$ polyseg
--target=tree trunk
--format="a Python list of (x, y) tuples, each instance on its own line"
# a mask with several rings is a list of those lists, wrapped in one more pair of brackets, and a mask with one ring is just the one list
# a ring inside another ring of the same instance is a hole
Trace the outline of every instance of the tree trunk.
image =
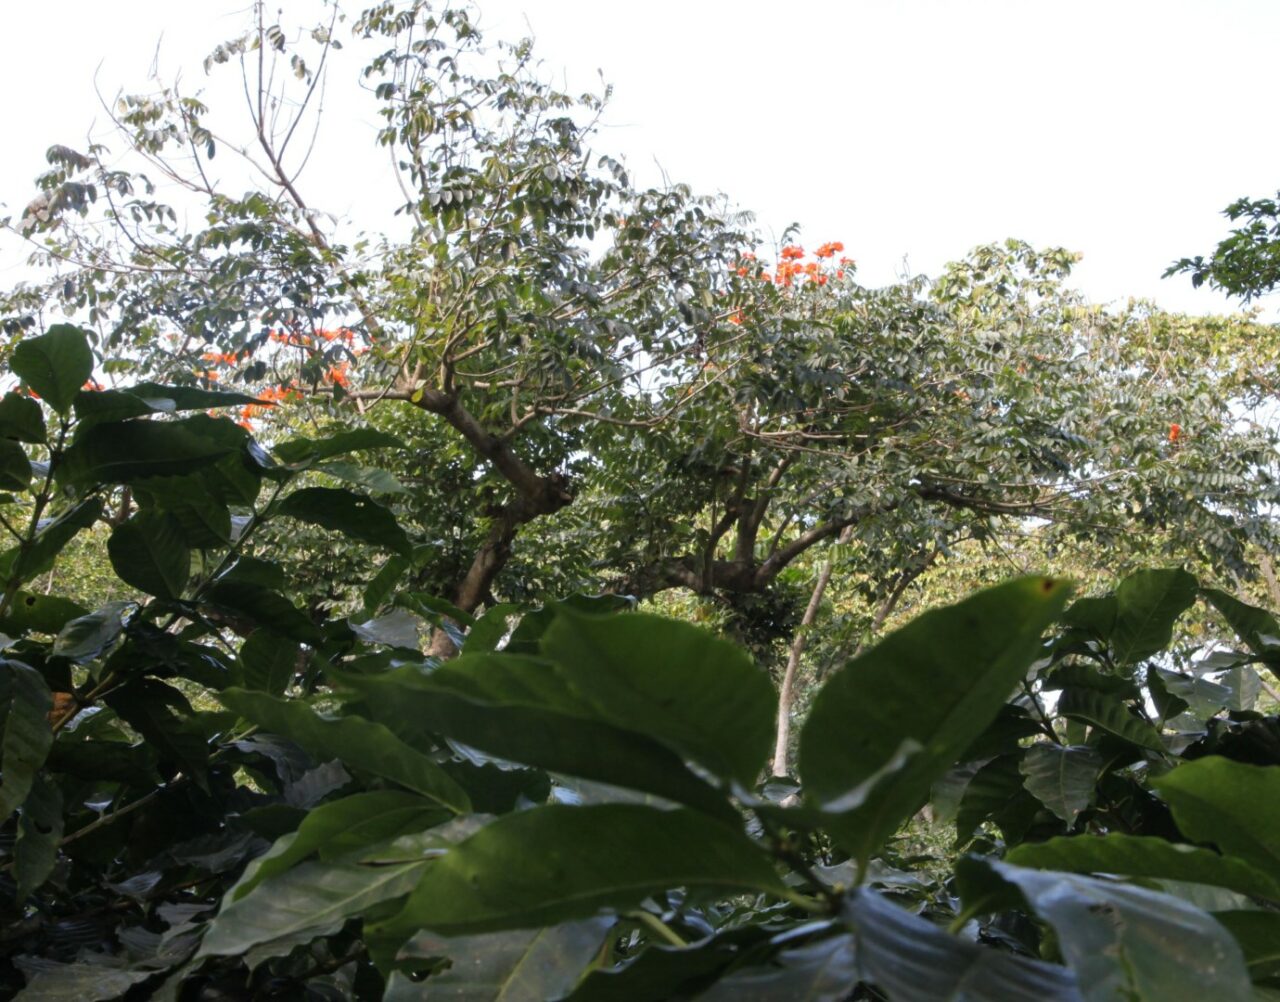
[[(791, 728), (791, 714), (794, 701), (795, 680), (806, 644), (808, 631), (815, 620), (833, 571), (833, 561), (828, 558), (822, 564), (807, 606), (793, 640), (780, 688), (775, 749), (771, 773), (776, 776), (785, 776), (789, 774), (788, 752)], [(847, 527), (840, 535), (838, 542), (847, 543), (853, 528)]]

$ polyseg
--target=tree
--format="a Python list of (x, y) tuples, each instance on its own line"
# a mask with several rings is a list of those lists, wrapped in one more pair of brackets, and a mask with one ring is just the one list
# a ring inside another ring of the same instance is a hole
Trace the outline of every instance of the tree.
[[(980, 249), (937, 281), (866, 290), (833, 243), (810, 255), (787, 243), (767, 268), (743, 219), (679, 186), (637, 191), (622, 164), (588, 150), (602, 97), (568, 98), (540, 80), (527, 42), (487, 52), (465, 11), (418, 4), (370, 9), (354, 23), (356, 42), (374, 47), (366, 71), (405, 198), (383, 236), (344, 238), (304, 196), (305, 134), (334, 44), (336, 19), (296, 37), (265, 21), (214, 51), (210, 62), (240, 64), (250, 96), (245, 158), (264, 187), (233, 196), (212, 172), (212, 155), (240, 150), (213, 127), (214, 111), (174, 88), (120, 101), (120, 133), (147, 169), (123, 171), (101, 151), (54, 147), (41, 196), (16, 223), (55, 274), (8, 297), (8, 330), (22, 332), (54, 305), (97, 329), (115, 368), (204, 385), (230, 383), (315, 419), (355, 406), (373, 426), (394, 430), (411, 448), (400, 469), (414, 489), (399, 507), (416, 541), (447, 559), (410, 562), (416, 586), (469, 616), (501, 599), (600, 587), (644, 598), (675, 587), (722, 598), (773, 637), (790, 634), (804, 600), (778, 583), (800, 557), (849, 531), (862, 557), (859, 588), (887, 597), (902, 571), (962, 538), (987, 536), (1034, 516), (1112, 544), (1138, 519), (1172, 527), (1174, 541), (1240, 570), (1246, 542), (1270, 539), (1270, 432), (1234, 426), (1231, 406), (1258, 381), (1258, 368), (1217, 372), (1201, 331), (1140, 309), (1113, 316), (1088, 308), (1062, 286), (1072, 256), (1016, 243)], [(159, 203), (148, 173), (182, 186), (182, 205)], [(531, 551), (524, 578), (510, 572), (517, 542)], [(183, 207), (199, 210), (204, 226), (178, 225)], [(455, 648), (442, 629), (436, 653)]]
[(1206, 283), (1246, 302), (1273, 291), (1280, 282), (1280, 202), (1274, 199), (1260, 199), (1240, 198), (1222, 212), (1232, 222), (1245, 221), (1221, 241), (1207, 259), (1202, 254), (1192, 258), (1183, 258), (1172, 264), (1166, 272), (1165, 277), (1181, 273), (1190, 273), (1193, 286), (1198, 287)]

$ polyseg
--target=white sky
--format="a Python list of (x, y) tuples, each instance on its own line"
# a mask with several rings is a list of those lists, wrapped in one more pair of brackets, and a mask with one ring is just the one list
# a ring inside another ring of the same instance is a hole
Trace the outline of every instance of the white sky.
[[(482, 22), (494, 38), (534, 33), (547, 68), (577, 91), (592, 87), (599, 67), (616, 90), (598, 149), (624, 155), (641, 179), (657, 181), (659, 169), (705, 193), (723, 191), (755, 214), (766, 235), (799, 221), (807, 246), (839, 238), (869, 284), (889, 282), (904, 269), (931, 274), (975, 244), (1013, 236), (1084, 252), (1075, 283), (1097, 302), (1149, 296), (1167, 308), (1206, 312), (1231, 308), (1224, 299), (1181, 278), (1159, 279), (1172, 258), (1208, 251), (1227, 230), (1219, 210), (1240, 195), (1265, 196), (1280, 187), (1280, 130), (1276, 126), (1276, 54), (1280, 49), (1280, 3), (1269, 0), (1057, 0), (810, 0), (808, 4), (715, 0), (650, 0), (630, 5), (583, 0), (481, 0)], [(141, 88), (158, 47), (162, 76), (182, 69), (188, 90), (205, 84), (199, 61), (214, 44), (248, 26), (248, 0), (113, 0), (4, 0), (0, 21), (0, 122), (0, 201), (17, 210), (29, 200), (48, 144), (81, 145), (91, 123), (104, 121), (94, 93), (94, 73), (104, 93)], [(340, 67), (330, 82), (330, 121), (307, 179), (318, 203), (376, 230), (375, 208), (387, 203), (381, 162), (362, 130), (373, 127), (372, 104), (355, 104), (352, 67)], [(0, 243), (0, 282), (19, 276), (21, 256), (12, 243)], [(291, 21), (313, 20), (311, 0), (278, 0)]]

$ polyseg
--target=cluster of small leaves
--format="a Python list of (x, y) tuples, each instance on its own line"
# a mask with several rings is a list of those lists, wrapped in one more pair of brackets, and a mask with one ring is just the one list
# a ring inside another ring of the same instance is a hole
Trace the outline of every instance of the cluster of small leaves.
[(1272, 292), (1280, 282), (1280, 200), (1269, 198), (1259, 199), (1241, 198), (1230, 205), (1222, 212), (1232, 223), (1242, 223), (1220, 242), (1208, 258), (1202, 255), (1175, 261), (1165, 272), (1166, 277), (1176, 274), (1189, 273), (1194, 287), (1206, 284), (1247, 301)]

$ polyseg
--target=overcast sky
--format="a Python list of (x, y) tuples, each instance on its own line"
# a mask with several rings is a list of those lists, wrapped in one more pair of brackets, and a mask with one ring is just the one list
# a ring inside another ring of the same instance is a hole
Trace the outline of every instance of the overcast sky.
[[(1220, 296), (1159, 275), (1174, 257), (1207, 251), (1227, 230), (1219, 211), (1237, 196), (1272, 194), (1280, 184), (1280, 129), (1276, 128), (1275, 52), (1280, 51), (1280, 3), (1263, 0), (1072, 0), (809, 0), (807, 4), (713, 0), (649, 0), (631, 5), (582, 0), (481, 0), (482, 22), (494, 37), (534, 33), (547, 70), (577, 91), (593, 86), (600, 68), (616, 92), (597, 148), (620, 153), (645, 181), (667, 175), (706, 192), (722, 191), (755, 214), (765, 235), (798, 221), (806, 244), (841, 239), (868, 284), (888, 282), (905, 269), (931, 274), (976, 244), (1016, 236), (1040, 245), (1062, 245), (1085, 254), (1075, 283), (1098, 303), (1147, 296), (1170, 308), (1206, 313), (1230, 307)], [(199, 60), (216, 43), (247, 26), (247, 0), (207, 0), (201, 5), (150, 0), (7, 0), (0, 16), (0, 115), (6, 150), (0, 161), (0, 202), (24, 206), (50, 143), (80, 144), (93, 121), (103, 124), (93, 82), (106, 94), (141, 88), (157, 54), (162, 75), (182, 70), (188, 91), (206, 84)], [(327, 206), (370, 229), (377, 200), (362, 179), (378, 176), (366, 133), (375, 118), (349, 85), (351, 66), (330, 81), (331, 121), (309, 179)], [(282, 0), (286, 20), (307, 21), (319, 6), (309, 0)], [(0, 282), (18, 274), (12, 243), (0, 245)]]

